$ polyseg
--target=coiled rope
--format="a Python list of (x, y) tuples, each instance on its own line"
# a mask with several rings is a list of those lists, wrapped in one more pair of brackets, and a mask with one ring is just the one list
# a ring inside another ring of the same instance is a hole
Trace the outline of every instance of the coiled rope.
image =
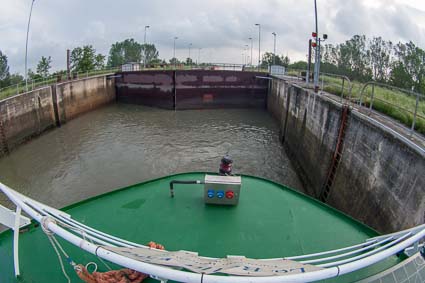
[[(65, 227), (69, 229), (80, 233), (86, 241), (85, 232), (84, 231), (61, 222), (58, 223), (53, 219), (47, 216), (42, 218), (41, 225), (43, 231), (49, 240), (57, 256), (61, 267), (62, 272), (68, 283), (72, 283), (69, 276), (66, 272), (62, 257), (62, 255), (73, 268), (79, 277), (87, 283), (107, 283), (111, 282), (124, 283), (139, 283), (150, 276), (131, 269), (110, 270), (112, 269), (99, 257), (98, 258), (108, 269), (110, 271), (104, 272), (97, 272), (98, 267), (96, 263), (90, 262), (84, 266), (84, 265), (75, 263), (66, 252), (58, 241), (54, 236), (54, 233), (48, 229), (49, 221)], [(151, 248), (164, 250), (164, 246), (153, 242), (149, 242), (148, 245)], [(91, 265), (94, 268), (91, 274), (88, 270)], [(89, 238), (88, 240), (93, 243)]]

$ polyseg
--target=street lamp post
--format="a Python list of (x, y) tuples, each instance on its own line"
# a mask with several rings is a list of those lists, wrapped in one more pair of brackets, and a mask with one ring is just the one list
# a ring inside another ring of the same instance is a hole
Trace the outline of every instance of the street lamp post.
[(261, 61), (261, 24), (255, 24), (255, 26), (258, 26), (259, 30), (258, 44), (259, 48), (258, 64), (258, 70), (260, 69)]
[(248, 65), (249, 49), (249, 45), (245, 45), (244, 48), (244, 52), (246, 52), (246, 59), (244, 63), (246, 65)]
[(198, 60), (197, 65), (200, 65), (201, 61), (200, 60), (201, 49), (203, 48), (198, 48)]
[(148, 24), (146, 27), (145, 25), (144, 32), (144, 70), (146, 67), (146, 48), (147, 38), (146, 40), (147, 36), (147, 29), (151, 27)]
[(250, 61), (250, 64), (252, 68), (253, 49), (253, 38), (251, 37), (247, 39), (249, 39), (251, 43)]
[(177, 62), (176, 55), (176, 41), (178, 38), (179, 37), (174, 37), (174, 45), (173, 52), (174, 66), (175, 70), (176, 68), (176, 60)]
[(31, 17), (33, 8), (33, 3), (34, 5), (35, 0), (32, 0), (30, 12), (28, 22), (27, 28), (26, 41), (25, 59), (25, 75), (26, 91), (28, 91), (28, 70), (27, 66), (28, 50), (28, 43), (29, 33)]
[(273, 65), (275, 65), (276, 53), (276, 35), (278, 35), (274, 32), (272, 33), (274, 37), (274, 48)]
[(189, 43), (189, 58), (188, 56), (189, 60), (188, 61), (190, 67), (191, 65), (191, 51), (192, 43)]

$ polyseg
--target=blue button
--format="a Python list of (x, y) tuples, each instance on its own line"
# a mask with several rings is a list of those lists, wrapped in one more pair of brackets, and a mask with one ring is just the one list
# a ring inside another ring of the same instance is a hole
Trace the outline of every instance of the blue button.
[(217, 191), (217, 198), (221, 198), (220, 199), (224, 197), (224, 191)]
[(214, 198), (215, 191), (213, 190), (208, 190), (207, 193), (208, 198)]

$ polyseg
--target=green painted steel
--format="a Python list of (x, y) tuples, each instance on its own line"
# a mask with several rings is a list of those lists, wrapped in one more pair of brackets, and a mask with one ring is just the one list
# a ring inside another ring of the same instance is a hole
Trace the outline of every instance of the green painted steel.
[[(228, 255), (243, 255), (253, 258), (264, 258), (290, 256), (329, 250), (359, 243), (370, 237), (377, 235), (375, 231), (322, 203), (278, 184), (257, 177), (243, 176), (241, 193), (239, 205), (234, 207), (207, 205), (203, 203), (203, 185), (175, 185), (175, 198), (169, 198), (169, 181), (174, 179), (181, 180), (190, 180), (203, 179), (205, 173), (187, 173), (162, 178), (136, 185), (90, 199), (63, 209), (75, 219), (104, 232), (135, 242), (142, 243), (153, 241), (163, 244), (168, 250), (182, 250), (197, 251), (202, 256), (221, 257)], [(12, 231), (7, 231), (0, 235), (0, 282), (67, 282), (63, 276), (56, 256), (46, 237), (38, 226), (32, 225), (29, 231), (21, 234), (20, 241), (21, 279), (15, 280), (13, 274)], [(343, 277), (325, 282), (354, 282), (394, 265), (400, 260), (396, 256), (385, 262)], [(75, 262), (85, 264), (91, 261), (97, 262), (101, 271), (106, 271), (105, 267), (94, 257), (65, 242), (60, 240), (66, 250)], [(66, 268), (74, 283), (81, 282), (67, 263)]]

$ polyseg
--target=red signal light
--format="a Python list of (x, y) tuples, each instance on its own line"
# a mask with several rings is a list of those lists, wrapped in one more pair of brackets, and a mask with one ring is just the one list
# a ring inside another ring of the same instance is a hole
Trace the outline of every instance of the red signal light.
[(312, 32), (312, 37), (316, 38), (317, 37), (317, 33), (316, 32)]
[(317, 47), (317, 43), (313, 42), (312, 45), (312, 47), (316, 48)]

